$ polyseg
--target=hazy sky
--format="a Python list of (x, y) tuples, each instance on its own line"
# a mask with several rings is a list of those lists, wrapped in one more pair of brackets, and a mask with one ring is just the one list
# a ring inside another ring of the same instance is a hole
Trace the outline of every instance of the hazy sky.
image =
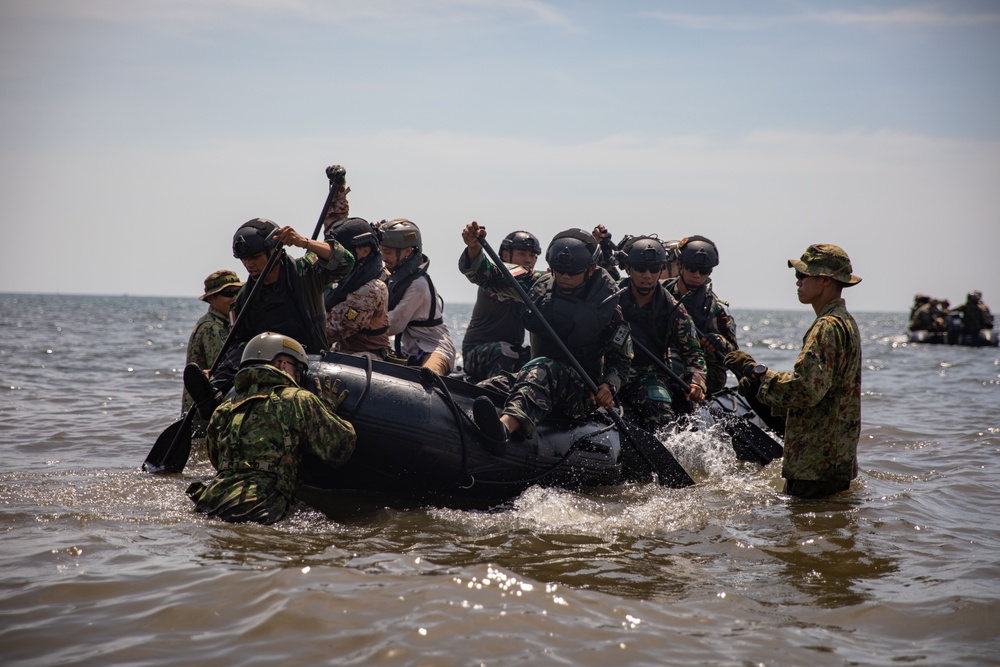
[(722, 263), (714, 276), (717, 293), (737, 308), (800, 308), (788, 260), (816, 241), (840, 244), (865, 281), (845, 294), (855, 310), (906, 310), (918, 291), (960, 302), (970, 289), (982, 289), (985, 301), (1000, 311), (1000, 2), (883, 2), (745, 1), (549, 2), (529, 0), (0, 0), (0, 198), (7, 251), (0, 265), (0, 291), (199, 296), (205, 275), (218, 268), (243, 269), (231, 255), (231, 235), (243, 221), (260, 215), (311, 234), (327, 192), (326, 165), (347, 167), (353, 214), (372, 220), (407, 217), (421, 226), (434, 280), (446, 300), (471, 302), (476, 291), (457, 271), (461, 226), (474, 219), (487, 226), (495, 244), (509, 231), (528, 228), (546, 244), (561, 229), (605, 224), (615, 235), (653, 233), (669, 239), (702, 233), (718, 243)]

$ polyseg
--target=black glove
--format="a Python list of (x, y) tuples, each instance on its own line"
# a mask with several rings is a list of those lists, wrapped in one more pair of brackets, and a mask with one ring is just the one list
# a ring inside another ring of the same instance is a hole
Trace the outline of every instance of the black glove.
[(725, 354), (729, 350), (731, 346), (726, 339), (719, 334), (715, 333), (706, 333), (705, 338), (712, 347), (714, 353), (720, 353)]
[(754, 373), (749, 373), (739, 380), (738, 391), (741, 395), (750, 398), (756, 397), (756, 395), (760, 387), (761, 379), (764, 376)]
[(726, 355), (723, 361), (724, 365), (731, 370), (738, 378), (742, 378), (750, 374), (753, 369), (757, 364), (753, 357), (744, 351), (740, 350), (734, 350)]
[(319, 397), (332, 413), (336, 413), (340, 406), (349, 394), (349, 390), (344, 388), (341, 392), (341, 381), (339, 378), (332, 382), (330, 377), (321, 378), (317, 377), (313, 381), (313, 393)]
[(343, 183), (343, 180), (346, 175), (346, 169), (339, 165), (331, 165), (326, 168), (326, 173), (328, 180), (332, 181), (337, 180)]

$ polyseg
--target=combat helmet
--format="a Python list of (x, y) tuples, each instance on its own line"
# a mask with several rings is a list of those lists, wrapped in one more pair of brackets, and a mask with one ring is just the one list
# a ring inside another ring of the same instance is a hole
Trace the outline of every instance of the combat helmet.
[(369, 247), (376, 251), (381, 243), (382, 231), (374, 226), (365, 219), (357, 217), (350, 217), (335, 223), (326, 234), (326, 238), (332, 238), (352, 252), (359, 247)]
[(524, 250), (533, 252), (537, 255), (541, 255), (542, 251), (539, 240), (532, 234), (526, 231), (521, 230), (512, 232), (505, 237), (500, 245), (500, 252), (518, 250)]
[(241, 367), (253, 364), (270, 363), (278, 356), (282, 354), (292, 357), (303, 372), (308, 369), (309, 360), (302, 345), (292, 338), (281, 334), (270, 332), (264, 332), (251, 339), (245, 346), (241, 360)]
[(719, 255), (716, 245), (706, 237), (695, 235), (682, 240), (679, 245), (679, 261), (683, 267), (711, 269), (719, 264)]
[(416, 224), (407, 219), (399, 218), (391, 221), (382, 223), (379, 228), (382, 233), (381, 245), (391, 248), (403, 249), (413, 247), (417, 253), (422, 253), (422, 241), (420, 231)]
[(274, 221), (262, 218), (255, 218), (242, 224), (233, 236), (233, 256), (238, 259), (243, 259), (257, 254), (261, 252), (268, 252), (277, 245), (278, 241), (274, 237), (279, 228)]
[(658, 238), (647, 236), (633, 238), (624, 249), (626, 255), (624, 262), (630, 267), (652, 268), (659, 272), (667, 260), (667, 254), (663, 244)]
[(572, 274), (581, 273), (597, 263), (598, 244), (591, 233), (582, 229), (576, 228), (561, 232), (552, 239), (546, 251), (546, 262), (553, 271)]

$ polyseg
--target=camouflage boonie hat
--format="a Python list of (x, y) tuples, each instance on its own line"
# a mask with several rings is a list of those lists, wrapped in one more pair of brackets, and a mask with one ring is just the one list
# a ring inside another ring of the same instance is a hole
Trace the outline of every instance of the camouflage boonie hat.
[(861, 278), (852, 274), (852, 265), (846, 252), (838, 246), (831, 244), (813, 244), (808, 247), (799, 260), (789, 259), (788, 266), (802, 273), (812, 276), (828, 276), (847, 286), (853, 286), (860, 282)]
[(209, 297), (221, 291), (227, 287), (232, 286), (241, 287), (243, 284), (239, 279), (236, 273), (230, 270), (220, 270), (212, 273), (204, 281), (205, 294), (198, 298), (204, 302)]

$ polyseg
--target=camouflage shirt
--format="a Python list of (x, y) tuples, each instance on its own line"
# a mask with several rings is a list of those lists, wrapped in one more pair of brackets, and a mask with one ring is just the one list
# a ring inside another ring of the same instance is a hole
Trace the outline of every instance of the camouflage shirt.
[(739, 348), (736, 333), (736, 324), (728, 309), (728, 303), (720, 300), (714, 293), (711, 279), (695, 290), (688, 292), (682, 296), (678, 286), (679, 278), (671, 278), (663, 283), (671, 293), (686, 309), (699, 334), (718, 334), (722, 339), (723, 349), (718, 350), (719, 354), (705, 353), (705, 359), (707, 370), (707, 391), (716, 392), (725, 387), (727, 379), (726, 369), (722, 362), (722, 356)]
[(861, 347), (859, 330), (843, 299), (833, 300), (824, 307), (804, 337), (802, 349), (791, 373), (768, 371), (756, 396), (776, 413), (787, 411), (782, 476), (789, 479), (817, 481), (849, 481), (857, 475), (857, 449), (861, 425)]
[(352, 426), (330, 411), (319, 397), (297, 385), (290, 376), (269, 365), (242, 368), (235, 378), (235, 396), (223, 402), (215, 411), (209, 423), (206, 443), (210, 459), (218, 472), (208, 483), (196, 482), (189, 487), (188, 494), (196, 503), (196, 510), (233, 522), (250, 521), (273, 523), (284, 516), (299, 484), (299, 467), (304, 452), (313, 453), (333, 468), (344, 464), (354, 451), (356, 436)]
[[(209, 307), (208, 312), (199, 319), (192, 330), (187, 347), (186, 363), (196, 363), (201, 370), (209, 370), (213, 364), (230, 332), (231, 326), (228, 317)], [(182, 409), (185, 413), (191, 406), (193, 400), (185, 389), (182, 400)]]
[(388, 317), (388, 293), (386, 285), (380, 279), (375, 278), (349, 294), (344, 301), (336, 305), (327, 313), (325, 331), (329, 342), (334, 350), (347, 353), (360, 352), (377, 352), (389, 349)]

